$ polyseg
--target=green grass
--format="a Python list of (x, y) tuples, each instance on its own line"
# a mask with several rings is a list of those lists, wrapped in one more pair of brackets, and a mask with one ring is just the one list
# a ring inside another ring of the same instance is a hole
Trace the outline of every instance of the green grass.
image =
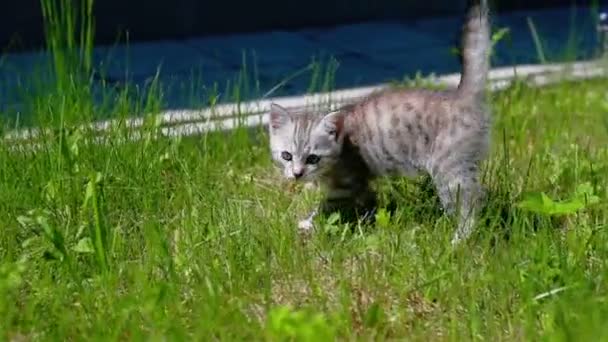
[[(326, 339), (490, 340), (601, 340), (608, 337), (608, 255), (607, 204), (608, 131), (608, 80), (604, 79), (533, 89), (519, 84), (493, 96), (493, 151), (485, 168), (484, 182), (492, 194), (484, 219), (470, 243), (453, 250), (448, 243), (455, 225), (439, 212), (436, 198), (425, 186), (424, 180), (379, 182), (384, 206), (391, 195), (397, 199), (397, 209), (392, 216), (381, 210), (376, 226), (350, 228), (338, 222), (321, 220), (321, 231), (307, 240), (296, 235), (295, 223), (319, 195), (284, 183), (271, 164), (263, 127), (177, 139), (156, 138), (154, 126), (147, 128), (144, 140), (125, 144), (112, 143), (130, 133), (122, 129), (111, 133), (107, 145), (94, 145), (89, 132), (63, 130), (64, 134), (46, 137), (37, 153), (0, 147), (0, 330), (1, 339), (50, 340), (81, 339), (108, 340), (238, 340)], [(564, 214), (552, 214), (546, 203), (534, 202), (542, 193), (560, 205)], [(79, 103), (63, 102), (62, 110), (68, 115), (80, 110)], [(130, 100), (118, 98), (112, 110), (119, 114)], [(516, 205), (526, 199), (525, 209)]]
[[(346, 226), (334, 217), (320, 220), (320, 231), (306, 240), (296, 234), (295, 225), (320, 195), (284, 182), (271, 164), (263, 127), (177, 139), (160, 138), (154, 120), (148, 120), (140, 141), (118, 144), (133, 133), (121, 127), (110, 132), (104, 145), (93, 144), (94, 133), (73, 127), (97, 117), (122, 118), (156, 112), (163, 106), (162, 85), (154, 81), (145, 89), (115, 88), (102, 82), (101, 89), (92, 89), (93, 1), (89, 0), (76, 9), (69, 1), (41, 0), (47, 33), (48, 50), (52, 55), (51, 76), (24, 93), (24, 113), (36, 113), (18, 123), (56, 128), (55, 132), (42, 137), (38, 150), (16, 150), (0, 144), (0, 338), (4, 340), (366, 340), (602, 340), (608, 338), (608, 192), (608, 79), (570, 83), (535, 89), (518, 84), (493, 96), (493, 149), (482, 178), (491, 195), (477, 232), (468, 243), (454, 250), (449, 244), (455, 224), (442, 214), (426, 179), (379, 181), (382, 208), (396, 198), (396, 212), (380, 210), (375, 226)], [(223, 93), (236, 101), (251, 92), (261, 93), (246, 69)], [(335, 64), (324, 69), (313, 59), (310, 91), (331, 89)], [(208, 95), (209, 103), (214, 103), (219, 92), (216, 86)], [(404, 81), (408, 86), (425, 84), (418, 78)], [(4, 131), (16, 125), (16, 119), (3, 122)], [(101, 92), (101, 106), (94, 104), (95, 91)]]

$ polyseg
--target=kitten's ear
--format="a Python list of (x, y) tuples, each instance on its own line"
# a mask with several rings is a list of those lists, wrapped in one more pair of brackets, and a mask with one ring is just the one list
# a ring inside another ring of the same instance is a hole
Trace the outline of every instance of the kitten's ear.
[(338, 111), (331, 112), (325, 115), (323, 119), (322, 118), (322, 123), (323, 127), (328, 134), (333, 136), (337, 139), (342, 134), (344, 123), (344, 113), (338, 110)]
[(289, 112), (283, 107), (275, 103), (271, 103), (270, 114), (270, 125), (271, 129), (279, 129), (287, 123), (289, 119)]

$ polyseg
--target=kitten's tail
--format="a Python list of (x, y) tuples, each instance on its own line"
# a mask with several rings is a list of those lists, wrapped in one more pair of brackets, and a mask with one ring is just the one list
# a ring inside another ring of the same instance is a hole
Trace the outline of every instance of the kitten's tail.
[(457, 90), (463, 95), (477, 98), (484, 95), (489, 69), (490, 29), (488, 14), (489, 10), (487, 0), (468, 0), (468, 12), (462, 30), (462, 45), (461, 49), (462, 59), (462, 70), (461, 79)]

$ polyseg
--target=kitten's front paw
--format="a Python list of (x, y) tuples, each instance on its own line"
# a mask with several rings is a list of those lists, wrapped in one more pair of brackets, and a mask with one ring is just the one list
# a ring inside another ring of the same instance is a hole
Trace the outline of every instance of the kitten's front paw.
[(455, 234), (452, 239), (451, 241), (451, 245), (454, 247), (455, 247), (460, 244), (460, 243), (462, 240), (458, 234)]
[(303, 188), (306, 190), (311, 191), (316, 189), (317, 187), (317, 186), (314, 182), (310, 181), (312, 182), (305, 182)]
[(454, 247), (455, 247), (461, 244), (469, 238), (470, 234), (468, 233), (463, 233), (458, 231), (456, 232), (455, 232), (451, 241), (451, 245)]
[(302, 232), (306, 232), (306, 233), (310, 232), (314, 229), (314, 225), (312, 220), (310, 219), (306, 219), (298, 222), (298, 229)]

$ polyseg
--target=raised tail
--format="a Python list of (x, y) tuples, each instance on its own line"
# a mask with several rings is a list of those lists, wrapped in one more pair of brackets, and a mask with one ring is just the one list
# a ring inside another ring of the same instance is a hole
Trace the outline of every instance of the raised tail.
[(484, 95), (489, 69), (490, 31), (490, 25), (488, 15), (489, 10), (487, 0), (469, 0), (466, 18), (462, 30), (462, 41), (461, 45), (462, 63), (462, 72), (458, 90), (463, 95), (477, 97)]

